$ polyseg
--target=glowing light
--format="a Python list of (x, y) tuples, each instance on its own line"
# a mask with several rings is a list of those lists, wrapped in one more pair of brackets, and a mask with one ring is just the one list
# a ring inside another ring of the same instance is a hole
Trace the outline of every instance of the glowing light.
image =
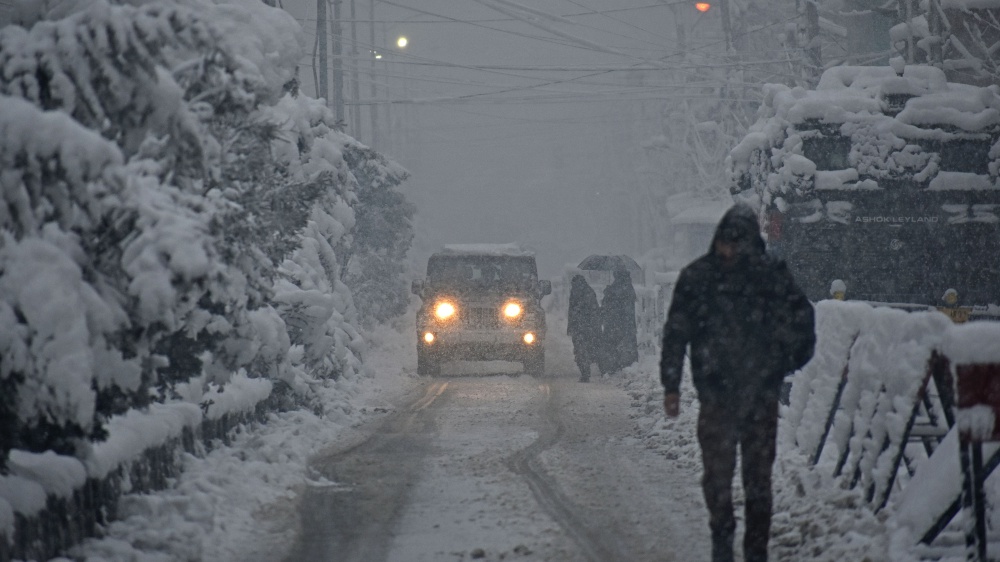
[(434, 342), (435, 338), (434, 334), (430, 332), (426, 332), (423, 337), (424, 341), (429, 344)]
[(382, 54), (380, 53), (376, 53), (374, 58), (377, 60), (383, 59), (382, 58)]
[(521, 315), (522, 311), (521, 307), (518, 303), (514, 302), (510, 302), (504, 306), (503, 312), (505, 316), (512, 319), (517, 317)]
[(528, 344), (531, 344), (535, 342), (535, 336), (534, 334), (529, 332), (530, 333), (525, 333), (523, 337), (523, 341)]
[(401, 48), (405, 48), (408, 44), (408, 39), (404, 36), (400, 36), (397, 40), (397, 46)]
[(711, 4), (707, 2), (696, 2), (695, 5), (696, 10), (700, 12), (706, 12), (711, 8)]
[(435, 314), (437, 318), (441, 320), (445, 320), (451, 317), (456, 313), (456, 308), (450, 303), (446, 302), (438, 303), (435, 309)]

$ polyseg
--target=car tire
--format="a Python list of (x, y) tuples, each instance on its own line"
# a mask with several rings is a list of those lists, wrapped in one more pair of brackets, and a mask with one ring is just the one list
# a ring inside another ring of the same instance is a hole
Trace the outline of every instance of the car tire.
[(540, 376), (544, 375), (545, 367), (545, 362), (544, 349), (540, 348), (536, 351), (528, 353), (523, 360), (523, 369), (525, 374), (532, 376)]
[(423, 376), (436, 376), (440, 374), (440, 363), (431, 353), (424, 351), (418, 349), (417, 356), (417, 374)]

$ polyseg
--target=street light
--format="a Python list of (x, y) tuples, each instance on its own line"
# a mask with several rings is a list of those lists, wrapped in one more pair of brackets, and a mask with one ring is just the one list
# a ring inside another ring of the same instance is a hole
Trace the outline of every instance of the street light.
[(695, 5), (696, 10), (700, 12), (706, 12), (711, 8), (711, 4), (707, 2), (696, 2)]
[(397, 40), (396, 45), (400, 48), (405, 48), (408, 44), (408, 39), (404, 36), (400, 36)]

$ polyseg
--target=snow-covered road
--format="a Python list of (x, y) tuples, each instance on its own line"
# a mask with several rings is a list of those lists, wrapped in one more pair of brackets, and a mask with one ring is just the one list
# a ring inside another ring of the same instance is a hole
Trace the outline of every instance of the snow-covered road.
[(405, 561), (481, 559), (566, 560), (707, 560), (707, 527), (696, 475), (688, 471), (671, 471), (669, 460), (640, 446), (627, 395), (608, 381), (579, 384), (572, 375), (536, 378), (521, 375), (453, 376), (429, 380), (403, 402), (394, 414), (375, 423), (367, 441), (340, 443), (315, 459), (314, 466), (332, 485), (310, 487), (302, 502), (303, 533), (288, 560)]
[[(171, 489), (147, 495), (126, 495), (121, 502), (121, 520), (105, 528), (105, 538), (88, 540), (71, 554), (80, 561), (158, 561), (239, 560), (248, 562), (350, 560), (435, 561), (483, 559), (488, 560), (708, 560), (708, 519), (700, 492), (701, 459), (694, 433), (698, 407), (688, 376), (684, 379), (680, 418), (663, 419), (656, 356), (649, 355), (619, 374), (578, 383), (568, 338), (552, 330), (547, 341), (547, 375), (538, 379), (516, 373), (474, 377), (491, 366), (461, 365), (434, 379), (415, 376), (411, 323), (372, 332), (371, 374), (319, 387), (326, 404), (322, 416), (301, 409), (272, 415), (268, 422), (233, 436), (232, 446), (220, 446), (201, 458), (186, 456), (185, 471)], [(780, 441), (775, 470), (775, 514), (770, 547), (777, 562), (858, 560), (916, 562), (905, 543), (889, 555), (890, 529), (885, 517), (871, 514), (858, 490), (843, 490), (828, 475), (809, 469), (805, 459)], [(738, 523), (742, 521), (742, 493), (738, 477), (734, 483)]]

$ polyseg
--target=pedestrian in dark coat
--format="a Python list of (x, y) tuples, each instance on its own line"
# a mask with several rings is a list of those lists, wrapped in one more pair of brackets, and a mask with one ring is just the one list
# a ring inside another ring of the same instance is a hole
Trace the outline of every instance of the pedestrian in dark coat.
[(567, 333), (572, 338), (574, 359), (581, 372), (581, 382), (589, 382), (591, 364), (598, 361), (601, 338), (600, 310), (595, 291), (590, 286), (582, 275), (573, 275), (570, 288)]
[(665, 391), (664, 406), (667, 417), (679, 416), (679, 391), (686, 347), (690, 357), (692, 378), (700, 403), (697, 432), (704, 464), (703, 487), (712, 535), (712, 562), (732, 562), (735, 525), (731, 489), (738, 447), (742, 456), (742, 475), (745, 494), (745, 515), (744, 558), (746, 562), (766, 562), (772, 510), (771, 472), (774, 459), (780, 388), (785, 375), (802, 367), (812, 356), (815, 340), (813, 307), (797, 286), (784, 263), (766, 253), (755, 214), (749, 207), (737, 205), (728, 211), (718, 225), (710, 252), (683, 268), (677, 283), (664, 330), (660, 374)]
[(604, 289), (602, 304), (603, 335), (605, 354), (605, 362), (601, 372), (615, 372), (638, 361), (637, 325), (635, 314), (635, 304), (637, 298), (628, 269), (621, 268), (614, 270), (613, 282)]

